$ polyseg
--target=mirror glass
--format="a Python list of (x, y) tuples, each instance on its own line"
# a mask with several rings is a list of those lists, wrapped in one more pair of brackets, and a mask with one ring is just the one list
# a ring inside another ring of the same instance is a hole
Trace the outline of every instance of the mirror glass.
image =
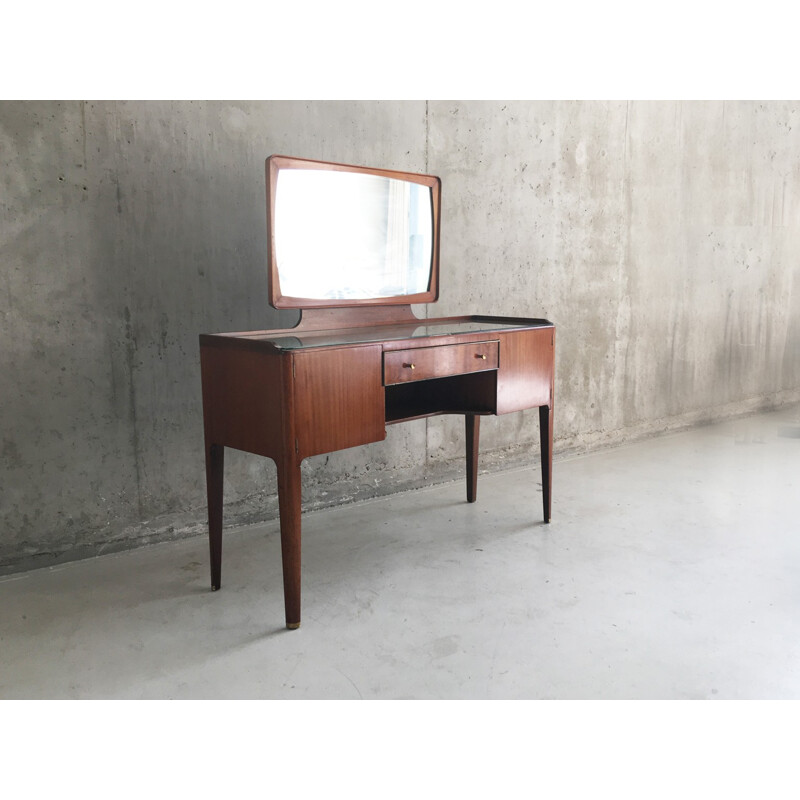
[(274, 214), (274, 246), (281, 296), (327, 300), (363, 300), (419, 294), (428, 291), (433, 253), (433, 214), (431, 188), (417, 183), (374, 175), (338, 171), (295, 168), (279, 170), (277, 181)]

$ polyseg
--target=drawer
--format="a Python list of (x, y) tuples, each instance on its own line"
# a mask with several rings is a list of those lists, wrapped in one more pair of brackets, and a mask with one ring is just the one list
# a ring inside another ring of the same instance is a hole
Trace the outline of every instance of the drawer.
[(384, 385), (391, 385), (408, 382), (497, 369), (499, 344), (496, 340), (472, 343), (445, 345), (384, 352)]

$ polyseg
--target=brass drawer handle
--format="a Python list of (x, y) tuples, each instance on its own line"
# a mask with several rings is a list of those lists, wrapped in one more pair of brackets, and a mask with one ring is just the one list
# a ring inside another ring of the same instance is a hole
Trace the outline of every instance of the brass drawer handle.
[(415, 364), (411, 363), (403, 363), (403, 367), (413, 369), (411, 370), (415, 369)]
[(487, 356), (484, 354), (476, 354), (475, 358), (479, 358), (483, 360), (486, 360)]

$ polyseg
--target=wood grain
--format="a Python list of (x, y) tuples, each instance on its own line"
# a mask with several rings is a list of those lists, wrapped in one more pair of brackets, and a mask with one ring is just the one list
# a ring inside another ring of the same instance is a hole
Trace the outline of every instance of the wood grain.
[(480, 341), (473, 343), (435, 346), (393, 351), (384, 353), (384, 385), (390, 385), (495, 369), (498, 365), (498, 341)]
[(206, 445), (222, 445), (277, 459), (281, 454), (284, 428), (282, 414), (282, 402), (281, 353), (201, 345), (201, 372), (204, 426)]
[(301, 458), (351, 447), (385, 439), (384, 393), (381, 378), (381, 345), (293, 352), (294, 376), (294, 395), (296, 451)]
[(500, 345), (497, 394), (497, 414), (503, 414), (548, 404), (551, 402), (554, 368), (554, 328), (542, 328), (522, 331), (499, 333)]

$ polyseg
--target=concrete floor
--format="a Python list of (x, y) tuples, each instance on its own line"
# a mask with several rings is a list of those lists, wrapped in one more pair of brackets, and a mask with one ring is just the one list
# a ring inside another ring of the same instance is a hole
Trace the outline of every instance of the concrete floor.
[(800, 698), (800, 407), (790, 408), (556, 462), (552, 524), (542, 525), (538, 468), (480, 476), (477, 504), (466, 505), (461, 482), (307, 515), (304, 519), (304, 615), (301, 630), (284, 630), (279, 545), (276, 522), (225, 534), (222, 592), (210, 592), (205, 539), (196, 539), (14, 575), (0, 581), (0, 698), (546, 698), (675, 699)]

